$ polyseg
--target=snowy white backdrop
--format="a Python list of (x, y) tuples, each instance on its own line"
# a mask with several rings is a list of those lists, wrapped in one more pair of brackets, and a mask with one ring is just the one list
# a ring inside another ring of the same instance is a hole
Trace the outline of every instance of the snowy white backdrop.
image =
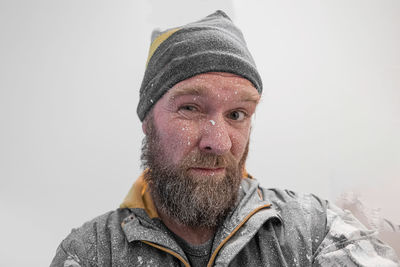
[(255, 118), (247, 169), (266, 187), (281, 187), (304, 192), (312, 192), (333, 202), (342, 192), (353, 190), (363, 191), (373, 203), (382, 209), (383, 214), (399, 224), (400, 220), (398, 189), (400, 185), (400, 22), (400, 2), (395, 0), (263, 1), (177, 1), (100, 1), (0, 0), (0, 7), (0, 240), (1, 266), (45, 266), (49, 264), (59, 243), (71, 229), (96, 216), (117, 207), (140, 172), (140, 146), (143, 135), (136, 113), (138, 93), (147, 55), (151, 30), (156, 27), (166, 28), (199, 19), (218, 9), (225, 10), (243, 31), (264, 80), (263, 99)]

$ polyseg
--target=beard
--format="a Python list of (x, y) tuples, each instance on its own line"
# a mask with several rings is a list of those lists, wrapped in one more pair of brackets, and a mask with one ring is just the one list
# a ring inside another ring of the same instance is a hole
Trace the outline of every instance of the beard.
[[(233, 209), (236, 205), (240, 185), (244, 168), (244, 164), (247, 157), (249, 143), (247, 143), (246, 148), (241, 159), (238, 163), (231, 153), (224, 155), (217, 155), (210, 153), (205, 153), (198, 150), (193, 151), (186, 156), (177, 164), (171, 164), (168, 160), (169, 156), (166, 152), (161, 144), (159, 135), (153, 121), (153, 119), (149, 113), (147, 134), (143, 141), (141, 158), (143, 167), (150, 170), (145, 172), (144, 179), (148, 183), (151, 195), (158, 209), (171, 218), (183, 225), (191, 227), (201, 227), (214, 228), (221, 224), (225, 218)], [(212, 176), (196, 175), (188, 171), (191, 167), (214, 168), (225, 168), (225, 174)]]

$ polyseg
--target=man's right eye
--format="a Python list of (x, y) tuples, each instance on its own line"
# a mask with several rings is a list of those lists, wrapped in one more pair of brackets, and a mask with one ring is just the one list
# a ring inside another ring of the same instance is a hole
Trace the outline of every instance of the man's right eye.
[(191, 105), (184, 105), (180, 107), (179, 106), (179, 110), (186, 111), (196, 111), (197, 109), (195, 106)]

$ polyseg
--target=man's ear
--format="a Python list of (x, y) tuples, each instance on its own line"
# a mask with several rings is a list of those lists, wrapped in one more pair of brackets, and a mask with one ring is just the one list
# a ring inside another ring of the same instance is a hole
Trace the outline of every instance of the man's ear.
[(145, 135), (147, 135), (147, 119), (145, 119), (142, 123), (142, 130)]
[(153, 109), (151, 109), (145, 117), (143, 121), (142, 122), (142, 130), (145, 135), (149, 135), (148, 134), (151, 129), (148, 128), (153, 126), (152, 125), (151, 121), (153, 120)]

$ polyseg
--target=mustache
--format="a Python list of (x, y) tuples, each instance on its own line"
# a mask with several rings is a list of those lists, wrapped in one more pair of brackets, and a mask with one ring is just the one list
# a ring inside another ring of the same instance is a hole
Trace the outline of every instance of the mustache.
[(235, 160), (233, 156), (234, 155), (229, 154), (223, 155), (217, 155), (210, 153), (206, 153), (198, 151), (196, 151), (185, 157), (185, 159), (181, 162), (180, 166), (186, 169), (195, 167), (196, 168), (226, 168), (235, 164)]

